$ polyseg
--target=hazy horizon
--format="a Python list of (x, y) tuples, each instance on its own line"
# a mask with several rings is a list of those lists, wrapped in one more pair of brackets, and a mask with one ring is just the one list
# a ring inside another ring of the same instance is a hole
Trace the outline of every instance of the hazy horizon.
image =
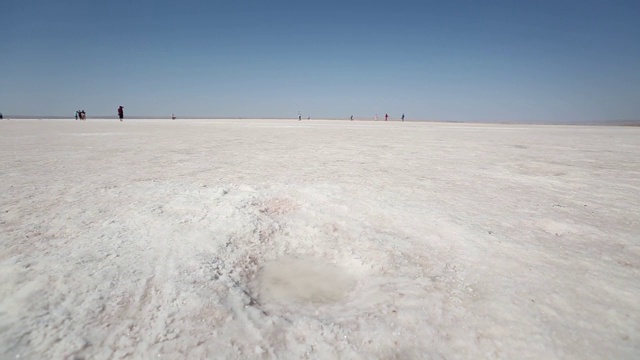
[[(640, 125), (640, 119), (629, 119), (594, 121), (534, 121), (512, 120), (493, 121), (473, 120), (452, 120), (430, 119), (418, 119), (404, 118), (408, 122), (460, 123), (493, 124), (520, 124), (525, 125), (529, 124), (552, 125), (610, 125), (614, 126), (623, 125), (631, 125), (636, 126)], [(183, 120), (287, 120), (298, 121), (297, 117), (247, 117), (237, 116), (231, 117), (209, 116), (176, 116), (176, 121)], [(38, 115), (4, 115), (5, 120), (11, 119), (18, 120), (64, 120), (62, 119), (74, 120), (74, 116)], [(165, 120), (172, 121), (171, 116), (143, 116), (125, 116), (125, 120)], [(87, 115), (87, 120), (117, 120), (117, 116), (105, 115), (99, 115), (91, 116)], [(349, 121), (349, 117), (339, 118), (319, 117), (307, 119), (305, 116), (302, 121), (315, 120), (340, 121)], [(375, 121), (375, 118), (354, 117), (354, 121)], [(389, 117), (389, 121), (397, 122), (402, 120), (399, 118)], [(384, 122), (384, 115), (378, 114), (378, 121)]]

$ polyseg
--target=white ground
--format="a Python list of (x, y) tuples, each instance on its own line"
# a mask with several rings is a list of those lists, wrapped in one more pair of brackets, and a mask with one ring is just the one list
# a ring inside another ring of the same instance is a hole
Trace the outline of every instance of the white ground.
[(329, 121), (66, 121), (0, 121), (0, 358), (288, 358), (554, 359), (640, 359), (640, 128), (489, 125)]

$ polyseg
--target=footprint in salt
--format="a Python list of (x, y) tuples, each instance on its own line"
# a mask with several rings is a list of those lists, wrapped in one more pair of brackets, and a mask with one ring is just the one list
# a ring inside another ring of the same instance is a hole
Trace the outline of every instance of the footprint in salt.
[(314, 303), (319, 304), (336, 302), (345, 297), (355, 286), (355, 280), (342, 269), (330, 263), (311, 257), (284, 257), (264, 264), (260, 278), (260, 296), (263, 301), (282, 303)]

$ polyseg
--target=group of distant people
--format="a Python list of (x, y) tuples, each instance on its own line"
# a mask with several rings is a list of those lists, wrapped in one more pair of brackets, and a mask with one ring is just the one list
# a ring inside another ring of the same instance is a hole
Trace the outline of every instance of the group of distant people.
[(86, 120), (86, 114), (85, 110), (77, 110), (75, 113), (75, 120)]
[[(86, 114), (85, 110), (79, 110), (75, 112), (75, 120), (86, 120)], [(117, 113), (120, 121), (123, 121), (124, 117), (124, 106), (118, 106)], [(302, 118), (302, 114), (299, 110), (298, 115), (298, 119), (300, 122)], [(401, 121), (405, 121), (405, 115), (404, 112), (401, 116)], [(170, 119), (174, 120), (176, 119), (176, 115), (172, 114)], [(385, 121), (388, 121), (389, 115), (385, 113)], [(374, 118), (377, 122), (378, 118), (378, 114), (375, 114)], [(351, 115), (349, 120), (353, 121), (354, 119), (353, 115)], [(2, 119), (2, 115), (0, 112), (0, 119)], [(310, 117), (306, 118), (310, 120)]]
[[(86, 120), (86, 114), (85, 110), (77, 110), (75, 113), (75, 120), (82, 120), (80, 121)], [(117, 110), (117, 113), (120, 121), (123, 121), (124, 115), (124, 110), (123, 106), (119, 106)]]
[[(403, 113), (401, 117), (401, 121), (403, 121), (404, 123), (405, 118), (405, 114)], [(388, 121), (389, 117), (389, 115), (387, 114), (385, 114), (385, 121)], [(377, 122), (378, 118), (378, 116), (376, 113), (375, 115), (375, 119)]]
[[(298, 120), (301, 121), (302, 117), (302, 115), (300, 111), (298, 113)], [(401, 121), (404, 122), (405, 118), (405, 114), (403, 113), (401, 117)], [(387, 114), (385, 114), (385, 121), (388, 121), (389, 117), (389, 115)], [(375, 114), (374, 118), (376, 122), (378, 119), (378, 114)], [(354, 119), (353, 115), (351, 115), (350, 118), (351, 121), (355, 120)], [(307, 118), (310, 119), (310, 117)]]
[[(405, 118), (405, 114), (403, 113), (401, 117), (401, 121), (404, 122)], [(388, 121), (389, 117), (389, 115), (387, 114), (385, 114), (385, 121)], [(377, 122), (378, 118), (378, 116), (376, 113), (375, 115), (375, 119)]]

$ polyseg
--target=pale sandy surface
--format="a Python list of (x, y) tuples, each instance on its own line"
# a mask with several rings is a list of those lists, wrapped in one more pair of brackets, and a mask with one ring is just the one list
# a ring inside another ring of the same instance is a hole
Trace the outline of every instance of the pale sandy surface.
[(640, 359), (640, 128), (311, 121), (91, 121), (33, 121), (0, 121), (0, 359), (203, 358), (298, 358), (569, 359)]

